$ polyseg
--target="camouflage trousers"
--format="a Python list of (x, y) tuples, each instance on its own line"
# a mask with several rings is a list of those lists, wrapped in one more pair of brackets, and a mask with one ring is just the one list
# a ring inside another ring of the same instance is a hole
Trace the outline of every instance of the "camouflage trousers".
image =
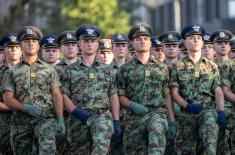
[(4, 123), (0, 122), (0, 155), (11, 155), (13, 154), (11, 149), (10, 140), (10, 123)]
[(196, 114), (190, 114), (183, 110), (182, 110), (181, 114), (179, 118), (179, 123), (176, 141), (177, 150), (183, 155), (195, 155), (198, 144), (197, 143), (198, 141), (201, 142), (202, 152), (199, 154), (213, 155), (217, 154), (216, 153), (217, 141), (219, 129), (218, 126), (216, 122), (216, 114), (215, 110), (203, 110), (200, 114), (194, 115)]
[(112, 116), (110, 112), (104, 112), (106, 113), (98, 114), (92, 114), (89, 118), (87, 122), (87, 125), (83, 125), (80, 120), (72, 116), (71, 115), (68, 131), (68, 144), (65, 150), (65, 154), (68, 155), (91, 155), (89, 154), (96, 155), (103, 155), (107, 154), (110, 144), (111, 137), (113, 133), (113, 127)]
[(224, 107), (224, 111), (226, 116), (227, 122), (227, 124), (226, 129), (224, 129), (220, 128), (217, 145), (217, 155), (235, 155), (235, 119), (234, 108), (232, 107)]
[(138, 116), (130, 112), (130, 110), (127, 110), (127, 113), (124, 119), (124, 123), (123, 142), (123, 151), (125, 155), (137, 155), (135, 154), (142, 155), (160, 155), (164, 154), (165, 147), (166, 143), (166, 133), (168, 129), (168, 122), (166, 116), (166, 114), (154, 112), (151, 112), (143, 116)]
[(11, 132), (11, 144), (14, 154), (15, 155), (32, 155), (36, 154), (43, 155), (55, 155), (56, 151), (56, 140), (55, 138), (57, 130), (57, 126), (54, 118), (39, 118), (37, 119), (30, 116), (26, 116), (22, 117), (16, 116), (18, 117), (12, 117)]

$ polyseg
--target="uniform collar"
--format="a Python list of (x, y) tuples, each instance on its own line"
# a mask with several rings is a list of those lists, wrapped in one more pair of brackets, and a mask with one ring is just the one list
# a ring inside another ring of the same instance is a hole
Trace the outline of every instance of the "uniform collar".
[[(158, 61), (150, 56), (146, 64), (153, 63), (158, 63)], [(137, 63), (141, 63), (142, 65), (142, 62), (138, 59), (136, 55), (135, 55), (132, 60), (132, 62)]]
[(23, 58), (20, 62), (22, 65), (23, 63), (29, 65), (33, 65), (37, 63), (40, 64), (47, 64), (38, 58), (37, 59), (34, 63), (31, 64), (27, 63)]

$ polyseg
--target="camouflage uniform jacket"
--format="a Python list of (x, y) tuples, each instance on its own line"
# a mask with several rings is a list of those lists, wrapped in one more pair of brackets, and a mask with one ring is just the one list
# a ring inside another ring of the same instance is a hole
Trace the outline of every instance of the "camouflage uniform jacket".
[(95, 61), (92, 65), (91, 67), (87, 67), (82, 60), (78, 60), (78, 61), (66, 67), (65, 71), (62, 76), (62, 91), (69, 96), (75, 105), (81, 108), (86, 109), (94, 110), (99, 109), (104, 109), (109, 110), (110, 108), (110, 104), (109, 97), (116, 93), (117, 91), (115, 79), (115, 75), (113, 73), (107, 66), (107, 65), (100, 64), (99, 62)]
[(146, 106), (150, 108), (156, 109), (160, 108), (166, 110), (166, 104), (164, 100), (164, 97), (169, 93), (169, 89), (168, 85), (169, 81), (169, 74), (167, 65), (164, 64), (152, 58), (149, 58), (148, 62), (146, 64), (142, 64), (137, 58), (138, 57), (134, 57), (131, 61), (127, 63), (120, 67), (117, 74), (118, 96), (125, 96), (130, 100)]
[(195, 64), (187, 57), (185, 57), (180, 60), (174, 65), (172, 71), (171, 69), (170, 87), (178, 87), (180, 96), (185, 99), (188, 103), (203, 103), (204, 108), (212, 108), (214, 107), (215, 99), (215, 88), (220, 85), (220, 76), (218, 66), (213, 62), (203, 57), (201, 57), (201, 58), (197, 64)]
[(60, 83), (55, 69), (45, 64), (45, 63), (38, 59), (35, 63), (31, 64), (31, 65), (26, 62), (23, 60), (13, 67), (6, 72), (5, 72), (3, 84), (3, 91), (10, 91), (14, 93), (17, 100), (23, 104), (31, 104), (36, 105), (42, 108), (45, 117), (50, 116), (54, 116), (53, 109), (54, 109), (52, 101), (52, 97), (51, 90), (60, 87)]

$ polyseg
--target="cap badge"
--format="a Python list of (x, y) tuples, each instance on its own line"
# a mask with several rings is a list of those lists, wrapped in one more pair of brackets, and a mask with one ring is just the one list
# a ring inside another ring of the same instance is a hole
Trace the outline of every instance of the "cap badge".
[(33, 34), (32, 30), (30, 29), (26, 29), (26, 33), (29, 34)]
[(17, 38), (18, 37), (12, 36), (9, 37), (12, 42), (15, 42)]
[(220, 32), (219, 36), (222, 38), (226, 37), (225, 36), (225, 33), (224, 32)]
[(161, 41), (157, 40), (155, 40), (156, 44), (161, 44)]
[(196, 25), (192, 27), (194, 31), (199, 32), (200, 28), (200, 26), (196, 26)]
[(123, 38), (121, 34), (118, 34), (117, 37), (117, 39), (122, 40), (123, 40)]
[(140, 25), (139, 30), (143, 32), (143, 31), (147, 31), (146, 30), (142, 25), (141, 27)]
[(203, 38), (204, 40), (208, 41), (210, 38), (210, 36), (208, 35), (204, 35)]
[(172, 34), (168, 34), (168, 39), (171, 40), (173, 39), (173, 35)]
[(89, 35), (93, 35), (94, 31), (93, 29), (90, 28), (86, 29), (86, 30)]
[(72, 37), (73, 36), (69, 33), (67, 33), (66, 36), (67, 39), (71, 39)]
[(47, 38), (48, 43), (53, 43), (55, 39), (51, 37)]
[(104, 47), (106, 48), (110, 48), (111, 47), (109, 43), (108, 42), (104, 42)]

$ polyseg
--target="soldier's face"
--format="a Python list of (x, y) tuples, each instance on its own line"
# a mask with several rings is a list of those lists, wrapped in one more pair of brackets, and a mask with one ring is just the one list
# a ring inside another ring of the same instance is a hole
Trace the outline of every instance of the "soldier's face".
[(112, 46), (112, 49), (115, 57), (118, 58), (122, 58), (126, 57), (126, 56), (128, 52), (128, 45), (125, 43), (120, 44), (122, 43), (116, 44), (115, 42)]
[(114, 56), (113, 52), (109, 51), (104, 51), (106, 52), (102, 51), (99, 51), (98, 54), (98, 58), (101, 63), (106, 64), (111, 64), (113, 60)]
[(88, 55), (92, 55), (96, 54), (98, 47), (99, 44), (98, 43), (97, 39), (81, 39), (79, 42), (79, 46), (83, 54)]
[(218, 42), (214, 43), (214, 50), (216, 51), (216, 55), (222, 55), (220, 56), (228, 55), (231, 48), (230, 47), (230, 43), (227, 41), (223, 41), (225, 42)]
[(5, 57), (4, 50), (1, 50), (0, 53), (0, 64), (4, 62), (5, 61)]
[(43, 61), (45, 61), (47, 63), (51, 64), (55, 63), (59, 60), (60, 52), (59, 48), (45, 48), (43, 49), (42, 50), (42, 55)]
[(151, 47), (151, 43), (150, 38), (149, 36), (138, 36), (134, 38), (133, 43), (133, 47), (135, 48), (136, 52), (149, 52)]
[(198, 35), (190, 35), (192, 36), (188, 36), (185, 40), (185, 42), (184, 42), (186, 47), (188, 50), (188, 52), (192, 52), (194, 53), (200, 51), (201, 51), (201, 50), (203, 46), (203, 41), (202, 36)]
[(215, 56), (215, 51), (213, 47), (213, 44), (204, 44), (202, 50), (202, 56), (204, 56), (206, 58), (210, 60), (214, 60)]
[(151, 55), (156, 59), (162, 62), (163, 62), (165, 58), (165, 54), (163, 52), (162, 48), (157, 48), (159, 49), (152, 48), (151, 51)]
[(37, 55), (38, 52), (40, 47), (39, 45), (39, 41), (34, 39), (27, 39), (29, 40), (25, 40), (21, 41), (21, 44), (22, 50), (24, 54), (24, 55), (29, 56)]
[(167, 44), (163, 45), (163, 52), (165, 53), (165, 57), (168, 59), (173, 59), (178, 58), (180, 53), (180, 48), (179, 50), (178, 44)]
[(9, 47), (5, 47), (4, 50), (5, 55), (7, 60), (12, 61), (19, 61), (22, 55), (22, 51), (20, 46), (7, 46)]
[(68, 59), (73, 59), (77, 57), (78, 49), (78, 47), (76, 43), (69, 43), (65, 44), (62, 44), (61, 46), (61, 50), (63, 53), (65, 58)]

